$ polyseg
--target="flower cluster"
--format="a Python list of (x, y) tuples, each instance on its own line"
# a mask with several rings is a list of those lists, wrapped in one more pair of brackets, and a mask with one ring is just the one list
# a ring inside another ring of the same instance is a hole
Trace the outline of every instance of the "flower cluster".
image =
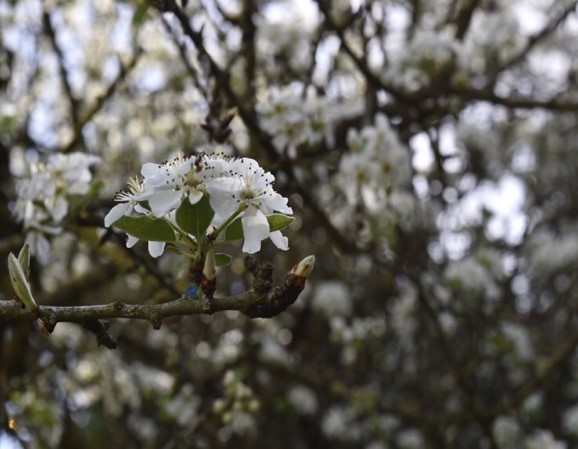
[[(167, 242), (188, 253), (207, 253), (210, 245), (224, 241), (244, 238), (243, 252), (254, 253), (261, 249), (261, 242), (268, 238), (280, 249), (288, 250), (288, 241), (279, 230), (291, 222), (291, 218), (280, 214), (292, 214), (292, 210), (287, 204), (287, 200), (273, 189), (274, 176), (262, 168), (255, 160), (248, 158), (234, 158), (218, 154), (202, 153), (190, 156), (179, 155), (164, 164), (145, 163), (141, 170), (142, 180), (131, 179), (128, 184), (129, 192), (119, 192), (115, 199), (120, 202), (105, 216), (105, 227), (114, 225), (128, 233), (127, 246), (132, 246), (140, 239), (149, 240), (149, 252), (155, 258), (163, 253)], [(281, 222), (274, 220), (273, 216), (281, 216)]]
[(340, 160), (340, 169), (337, 178), (337, 184), (344, 192), (350, 204), (357, 204), (360, 194), (369, 208), (380, 213), (383, 209), (385, 200), (391, 192), (401, 189), (409, 185), (411, 178), (411, 167), (409, 151), (399, 140), (390, 125), (385, 115), (378, 113), (375, 117), (375, 123), (364, 127), (361, 131), (349, 130), (347, 137), (347, 142), (350, 149)]
[(26, 240), (30, 243), (32, 252), (42, 264), (48, 262), (51, 251), (51, 247), (46, 235), (59, 235), (63, 232), (62, 223), (70, 208), (69, 201), (72, 196), (88, 194), (92, 179), (91, 166), (101, 162), (98, 156), (81, 153), (61, 154), (49, 154), (44, 162), (33, 162), (28, 168), (28, 176), (17, 183), (17, 198), (13, 211), (17, 220), (23, 223), (24, 228), (27, 232)]
[(363, 104), (358, 98), (348, 98), (338, 102), (331, 102), (324, 97), (320, 96), (312, 89), (307, 89), (296, 82), (287, 86), (273, 87), (269, 88), (259, 99), (256, 107), (262, 127), (268, 131), (273, 136), (273, 143), (278, 151), (287, 151), (291, 157), (297, 156), (297, 147), (303, 145), (314, 146), (322, 142), (326, 142), (330, 146), (334, 145), (334, 129), (344, 120), (362, 112)]

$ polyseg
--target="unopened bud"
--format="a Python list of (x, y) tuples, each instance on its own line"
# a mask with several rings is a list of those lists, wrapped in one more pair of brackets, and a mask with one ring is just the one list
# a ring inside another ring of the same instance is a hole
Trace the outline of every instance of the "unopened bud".
[(32, 295), (29, 283), (21, 265), (17, 258), (11, 252), (8, 257), (8, 265), (11, 282), (17, 296), (24, 305), (29, 309), (36, 310), (38, 307)]
[(216, 265), (215, 250), (211, 247), (208, 251), (206, 256), (204, 265), (203, 270), (203, 275), (205, 279), (211, 280), (215, 279), (216, 275)]
[(22, 269), (22, 270), (28, 280), (30, 273), (30, 244), (26, 241), (19, 253), (18, 257), (18, 261)]
[(203, 275), (201, 285), (202, 290), (205, 296), (209, 298), (212, 298), (216, 289), (216, 265), (215, 250), (211, 247), (208, 251), (206, 256), (204, 265), (203, 270)]
[(315, 263), (315, 255), (310, 255), (302, 260), (291, 269), (290, 273), (301, 277), (308, 278), (313, 270)]

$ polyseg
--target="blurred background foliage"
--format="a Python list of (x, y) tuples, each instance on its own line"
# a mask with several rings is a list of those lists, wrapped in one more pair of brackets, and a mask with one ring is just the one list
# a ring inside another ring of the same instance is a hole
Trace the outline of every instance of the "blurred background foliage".
[[(54, 152), (85, 152), (103, 158), (93, 175), (104, 184), (97, 199), (66, 219), (63, 232), (51, 238), (52, 260), (33, 266), (35, 296), (40, 304), (63, 305), (102, 304), (116, 300), (138, 303), (162, 302), (179, 296), (187, 269), (182, 259), (170, 254), (153, 261), (142, 244), (128, 251), (120, 235), (98, 244), (115, 192), (147, 162), (162, 162), (179, 151), (193, 152), (212, 142), (225, 143), (229, 154), (254, 158), (277, 177), (276, 189), (289, 198), (297, 219), (288, 230), (290, 251), (281, 254), (268, 243), (258, 257), (274, 262), (278, 279), (302, 257), (315, 253), (317, 265), (305, 292), (288, 311), (272, 319), (248, 319), (235, 312), (167, 319), (159, 331), (140, 321), (116, 320), (110, 328), (120, 345), (114, 352), (96, 345), (95, 337), (76, 325), (61, 323), (47, 339), (29, 324), (0, 322), (0, 448), (17, 447), (9, 432), (29, 448), (307, 448), (421, 449), (425, 448), (560, 449), (578, 446), (577, 354), (578, 168), (578, 35), (577, 2), (565, 0), (351, 0), (188, 0), (122, 1), (0, 0), (0, 300), (12, 299), (5, 259), (22, 245), (26, 232), (13, 216), (18, 180), (28, 175), (30, 163)], [(250, 286), (239, 249), (233, 245), (234, 263), (218, 273), (218, 295), (237, 294)]]

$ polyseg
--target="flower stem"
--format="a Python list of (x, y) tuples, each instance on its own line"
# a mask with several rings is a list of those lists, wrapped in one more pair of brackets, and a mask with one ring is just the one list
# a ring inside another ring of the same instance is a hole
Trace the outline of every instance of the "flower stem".
[(212, 241), (216, 240), (220, 233), (224, 231), (243, 211), (247, 209), (247, 204), (242, 203), (234, 213), (217, 228), (213, 231), (209, 237), (209, 240)]

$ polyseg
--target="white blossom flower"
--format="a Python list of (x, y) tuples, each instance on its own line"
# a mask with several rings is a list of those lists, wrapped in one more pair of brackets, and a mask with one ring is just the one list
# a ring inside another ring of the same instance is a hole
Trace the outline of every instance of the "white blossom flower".
[(151, 212), (157, 217), (161, 217), (170, 211), (178, 208), (181, 204), (184, 198), (188, 198), (191, 204), (197, 203), (203, 197), (202, 181), (197, 175), (197, 169), (195, 165), (197, 157), (186, 157), (180, 153), (176, 158), (169, 162), (162, 164), (147, 163), (143, 165), (141, 172), (143, 176), (145, 185), (153, 191), (149, 193), (148, 199)]
[[(201, 154), (186, 158), (182, 153), (169, 162), (163, 164), (145, 163), (140, 171), (144, 180), (131, 179), (128, 184), (130, 191), (117, 194), (115, 200), (120, 202), (109, 211), (105, 218), (105, 226), (108, 227), (123, 216), (128, 216), (135, 212), (175, 221), (175, 212), (186, 199), (194, 205), (206, 194), (214, 214), (210, 232), (236, 218), (240, 217), (244, 236), (243, 252), (254, 253), (260, 250), (262, 241), (268, 237), (278, 249), (288, 250), (288, 240), (279, 230), (271, 231), (267, 216), (275, 212), (290, 214), (292, 210), (287, 204), (287, 200), (273, 189), (274, 176), (269, 172), (264, 171), (255, 160), (247, 158), (236, 159), (220, 154)], [(149, 242), (149, 250), (155, 258), (162, 253), (165, 245), (161, 242)], [(138, 239), (129, 234), (127, 246), (132, 247)]]
[(115, 197), (115, 201), (121, 201), (121, 203), (113, 207), (105, 217), (104, 221), (105, 227), (108, 227), (123, 216), (128, 216), (135, 210), (141, 213), (147, 213), (147, 210), (138, 203), (151, 195), (146, 193), (144, 184), (139, 182), (137, 178), (130, 178), (127, 184), (129, 188), (129, 192), (119, 192)]
[[(109, 227), (115, 222), (123, 216), (129, 216), (134, 211), (143, 214), (149, 214), (149, 211), (139, 204), (139, 201), (143, 201), (148, 199), (152, 196), (152, 191), (147, 191), (146, 187), (144, 183), (139, 182), (137, 178), (130, 178), (127, 184), (129, 188), (129, 192), (119, 192), (114, 199), (122, 202), (113, 207), (105, 217), (104, 221), (105, 227)], [(148, 250), (152, 257), (159, 257), (164, 252), (165, 242), (155, 241), (148, 241)], [(140, 239), (129, 234), (126, 245), (129, 248), (133, 247)]]
[(273, 190), (272, 185), (275, 177), (269, 172), (265, 172), (254, 159), (246, 158), (240, 158), (230, 162), (228, 176), (215, 178), (207, 181), (206, 185), (211, 206), (215, 212), (215, 219), (216, 223), (222, 222), (241, 209), (245, 209), (242, 218), (242, 223), (245, 239), (242, 251), (253, 254), (261, 249), (261, 241), (269, 237), (277, 247), (284, 250), (288, 247), (286, 239), (277, 231), (271, 233), (266, 216), (276, 211), (282, 213), (291, 214), (292, 210), (287, 204), (287, 199)]

